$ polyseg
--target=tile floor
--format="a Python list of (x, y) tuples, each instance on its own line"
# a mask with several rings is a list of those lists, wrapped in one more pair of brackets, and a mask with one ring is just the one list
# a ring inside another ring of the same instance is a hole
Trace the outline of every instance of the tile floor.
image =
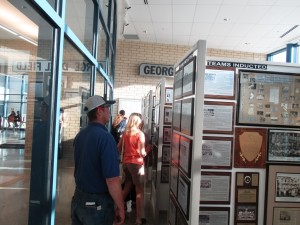
[[(0, 220), (0, 224), (15, 225), (28, 225), (28, 205), (30, 181), (30, 175), (31, 159), (23, 154), (25, 150), (14, 144), (24, 144), (25, 131), (2, 130), (0, 134)], [(71, 158), (67, 159), (64, 158), (59, 160), (58, 165), (58, 174), (55, 225), (71, 225), (70, 216), (70, 202), (74, 191), (73, 166), (73, 161)], [(150, 203), (150, 184), (147, 184), (145, 191), (145, 216), (148, 225), (154, 225)], [(126, 212), (126, 218), (125, 225), (133, 225), (135, 221), (135, 210), (134, 209), (130, 212)], [(159, 225), (167, 225), (166, 216), (159, 220)], [(1, 147), (5, 143), (11, 144), (12, 147), (8, 148), (1, 148)]]

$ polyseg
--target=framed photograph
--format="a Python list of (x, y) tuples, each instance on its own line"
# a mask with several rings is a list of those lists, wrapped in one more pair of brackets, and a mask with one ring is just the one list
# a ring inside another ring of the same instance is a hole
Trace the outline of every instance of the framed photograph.
[(181, 111), (181, 132), (187, 135), (192, 136), (193, 134), (193, 128), (194, 110), (194, 98), (188, 98), (190, 99), (186, 99), (182, 100)]
[(166, 145), (163, 145), (162, 148), (162, 163), (170, 163), (171, 159), (171, 147)]
[(169, 225), (176, 225), (176, 216), (177, 212), (176, 201), (172, 195), (173, 194), (170, 194), (169, 199), (169, 209), (168, 213), (169, 219), (168, 217)]
[(179, 205), (183, 212), (186, 219), (189, 220), (189, 208), (190, 190), (190, 181), (180, 172), (179, 171), (178, 186), (178, 195), (177, 197)]
[(235, 80), (236, 82), (235, 75), (235, 68), (221, 67), (223, 68), (217, 67), (206, 67), (205, 73), (204, 84), (204, 94), (205, 98), (223, 99), (227, 99), (234, 100), (235, 98), (235, 86), (236, 88)]
[(161, 183), (169, 183), (170, 171), (170, 166), (168, 165), (162, 165), (161, 168)]
[(276, 195), (275, 196), (275, 201), (278, 202), (296, 202), (300, 203), (300, 195), (299, 191), (300, 183), (300, 174), (296, 173), (291, 173), (277, 172), (275, 176), (276, 183), (275, 190)]
[(273, 218), (272, 225), (283, 225), (281, 224), (288, 225), (298, 225), (298, 224), (300, 220), (300, 208), (288, 207), (274, 207), (273, 210)]
[[(241, 222), (256, 222), (257, 221), (257, 217), (258, 213), (257, 210), (257, 206), (255, 205), (237, 205), (236, 207), (236, 211), (235, 215), (236, 217), (235, 219), (236, 223)], [(253, 223), (255, 224), (257, 223)]]
[(233, 134), (234, 113), (235, 111), (235, 104), (231, 102), (221, 102), (209, 101), (205, 101), (204, 104), (204, 113), (203, 128), (203, 132), (206, 133), (228, 134)]
[(296, 127), (300, 126), (299, 120), (300, 106), (300, 83), (299, 74), (259, 71), (254, 71), (240, 70), (239, 75), (238, 109), (237, 124), (248, 124), (262, 126), (275, 126)]
[(180, 139), (180, 135), (173, 131), (172, 137), (172, 141), (171, 146), (172, 147), (171, 152), (171, 159), (173, 164), (178, 165), (179, 163), (179, 149)]
[(166, 87), (165, 90), (165, 104), (168, 105), (172, 105), (173, 101), (173, 88)]
[(182, 101), (175, 101), (173, 104), (173, 108), (172, 125), (174, 130), (180, 131), (181, 129), (181, 107)]
[(266, 136), (267, 130), (262, 128), (235, 128), (235, 151), (234, 166), (237, 168), (265, 168), (266, 162)]
[(202, 162), (201, 167), (204, 169), (228, 169), (232, 168), (232, 158), (233, 142), (233, 138), (231, 137), (217, 137), (203, 136), (202, 145)]
[(229, 225), (230, 221), (230, 208), (228, 207), (200, 207), (199, 216), (199, 225)]
[(183, 69), (179, 69), (181, 70), (176, 71), (174, 77), (174, 99), (178, 99), (182, 97), (182, 84), (183, 80), (182, 82), (183, 74)]
[(270, 129), (268, 132), (268, 161), (294, 162), (300, 162), (300, 131), (282, 130), (276, 130)]
[(176, 221), (176, 225), (188, 225), (188, 223), (185, 217), (181, 211), (179, 210), (177, 210)]
[(179, 161), (179, 166), (185, 174), (187, 176), (190, 178), (191, 174), (191, 158), (192, 144), (192, 140), (189, 139), (185, 137), (181, 136), (180, 143)]
[[(276, 164), (268, 164), (266, 173), (267, 177), (266, 190), (268, 190), (266, 193), (266, 205), (268, 206), (265, 210), (266, 220), (266, 224), (284, 224), (290, 220), (284, 219), (284, 213), (282, 213), (282, 219), (278, 219), (278, 215), (276, 214), (274, 209), (275, 207), (282, 208), (286, 208), (286, 211), (292, 213), (288, 208), (295, 208), (300, 209), (300, 200), (298, 188), (300, 184), (300, 165)], [(291, 222), (287, 224), (293, 224), (293, 220)]]
[(200, 191), (200, 204), (230, 204), (231, 182), (231, 173), (227, 172), (202, 172), (201, 174)]
[(166, 144), (170, 143), (171, 141), (171, 127), (168, 127), (164, 126), (163, 129), (163, 143)]
[(164, 107), (164, 124), (172, 124), (172, 108), (170, 107)]
[(183, 67), (183, 76), (182, 80), (183, 80), (182, 92), (182, 96), (185, 97), (191, 95), (193, 95), (195, 92), (195, 83), (196, 65), (196, 58), (194, 55)]
[(170, 189), (174, 196), (177, 198), (177, 194), (178, 182), (178, 169), (175, 165), (171, 165), (170, 178)]

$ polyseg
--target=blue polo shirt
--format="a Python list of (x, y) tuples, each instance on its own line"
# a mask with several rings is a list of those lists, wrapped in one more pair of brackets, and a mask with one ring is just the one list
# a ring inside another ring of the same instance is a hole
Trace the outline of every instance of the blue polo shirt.
[(108, 188), (105, 179), (119, 176), (119, 166), (117, 146), (115, 141), (112, 135), (108, 132), (107, 128), (99, 123), (89, 123), (87, 127), (81, 130), (77, 135), (74, 141), (74, 150), (75, 170), (74, 174), (77, 187), (86, 192), (91, 193), (100, 193), (107, 192)]

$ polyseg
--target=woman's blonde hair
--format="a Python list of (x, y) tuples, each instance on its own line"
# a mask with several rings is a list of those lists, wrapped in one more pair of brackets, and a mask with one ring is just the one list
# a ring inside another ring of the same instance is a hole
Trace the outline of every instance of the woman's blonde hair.
[(139, 128), (140, 130), (140, 127), (142, 123), (142, 115), (139, 113), (132, 113), (130, 116), (125, 129), (125, 133), (130, 135), (134, 135)]

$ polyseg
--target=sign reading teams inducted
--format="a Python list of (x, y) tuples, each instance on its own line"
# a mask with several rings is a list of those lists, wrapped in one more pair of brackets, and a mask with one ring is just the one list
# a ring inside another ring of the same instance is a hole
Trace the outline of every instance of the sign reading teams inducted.
[(139, 74), (143, 76), (148, 76), (165, 77), (173, 77), (173, 66), (167, 65), (150, 64), (142, 63), (144, 64), (140, 64), (139, 71), (140, 72)]

